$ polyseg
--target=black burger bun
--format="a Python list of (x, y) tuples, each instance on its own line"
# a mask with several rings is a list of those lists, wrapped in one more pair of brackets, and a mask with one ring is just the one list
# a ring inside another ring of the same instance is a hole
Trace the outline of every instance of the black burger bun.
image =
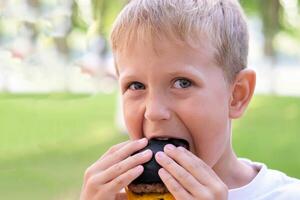
[(149, 140), (148, 145), (144, 148), (133, 154), (135, 154), (139, 152), (141, 152), (145, 150), (150, 149), (153, 153), (151, 160), (146, 163), (143, 164), (144, 168), (144, 170), (142, 174), (131, 183), (134, 184), (144, 184), (163, 183), (158, 174), (158, 170), (162, 167), (156, 162), (154, 155), (155, 157), (156, 152), (163, 151), (165, 145), (170, 144), (172, 144), (177, 147), (181, 146), (189, 150), (189, 144), (186, 140), (182, 139), (170, 138), (165, 140), (155, 139), (157, 138), (153, 138)]

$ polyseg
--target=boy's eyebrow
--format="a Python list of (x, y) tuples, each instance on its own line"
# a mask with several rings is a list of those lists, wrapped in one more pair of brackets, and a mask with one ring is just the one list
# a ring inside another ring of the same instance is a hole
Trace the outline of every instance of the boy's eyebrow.
[(175, 71), (169, 72), (170, 76), (176, 76), (187, 73), (190, 75), (195, 76), (199, 79), (203, 81), (205, 79), (203, 75), (200, 71), (196, 69), (196, 66), (189, 65), (185, 65), (187, 66), (181, 67), (183, 68)]
[[(196, 66), (188, 65), (184, 65), (186, 66), (181, 66), (179, 69), (173, 70), (169, 72), (167, 72), (170, 77), (177, 76), (183, 76), (186, 74), (193, 77), (199, 79), (197, 80), (204, 81), (205, 79), (205, 78), (202, 73), (198, 70), (197, 71)], [(126, 82), (130, 80), (136, 80), (141, 79), (136, 75), (135, 75), (133, 71), (126, 72), (122, 73), (119, 75), (119, 77), (120, 82)]]
[(120, 83), (125, 82), (127, 82), (133, 80), (137, 80), (138, 78), (138, 76), (133, 75), (135, 74), (127, 73), (121, 73), (123, 74), (119, 75), (119, 79)]

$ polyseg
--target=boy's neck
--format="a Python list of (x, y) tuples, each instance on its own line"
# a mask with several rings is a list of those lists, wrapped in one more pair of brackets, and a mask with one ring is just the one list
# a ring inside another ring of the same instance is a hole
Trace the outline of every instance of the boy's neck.
[(213, 167), (213, 169), (225, 184), (227, 185), (228, 189), (232, 189), (241, 187), (246, 185), (252, 181), (254, 179), (258, 172), (258, 170), (253, 167), (248, 165), (244, 163), (239, 160), (234, 152), (230, 146), (221, 158)]

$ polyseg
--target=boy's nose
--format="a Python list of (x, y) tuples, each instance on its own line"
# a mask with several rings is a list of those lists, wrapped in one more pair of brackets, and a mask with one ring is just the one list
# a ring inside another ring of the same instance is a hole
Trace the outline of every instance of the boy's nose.
[(147, 99), (146, 103), (144, 116), (146, 120), (153, 121), (166, 120), (170, 119), (170, 112), (167, 105), (164, 102), (161, 98), (151, 98)]

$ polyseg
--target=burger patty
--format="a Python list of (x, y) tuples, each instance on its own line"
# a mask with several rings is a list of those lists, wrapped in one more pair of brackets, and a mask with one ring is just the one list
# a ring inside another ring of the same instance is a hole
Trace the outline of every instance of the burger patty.
[(169, 192), (167, 188), (166, 188), (164, 184), (160, 183), (154, 183), (152, 184), (131, 184), (128, 186), (129, 190), (130, 190), (135, 193), (139, 194), (148, 193), (159, 193), (161, 194)]

